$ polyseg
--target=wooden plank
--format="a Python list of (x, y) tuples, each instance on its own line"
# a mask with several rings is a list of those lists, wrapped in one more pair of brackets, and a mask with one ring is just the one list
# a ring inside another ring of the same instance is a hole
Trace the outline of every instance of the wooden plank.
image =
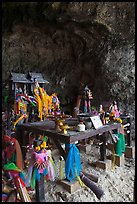
[(59, 182), (64, 188), (66, 190), (70, 193), (73, 193), (82, 187), (80, 185), (78, 181), (79, 180), (75, 180), (69, 181), (65, 179), (63, 180), (62, 180)]
[(96, 161), (96, 167), (97, 167), (104, 170), (111, 170), (112, 166), (111, 168), (112, 164), (111, 166), (111, 160), (106, 159), (105, 161)]
[(21, 125), (22, 132), (23, 130), (27, 131), (31, 132), (31, 131), (37, 134), (44, 134), (48, 136), (53, 138), (54, 137), (60, 140), (60, 141), (65, 143), (68, 142), (72, 143), (79, 140), (86, 139), (93, 136), (115, 129), (118, 129), (119, 127), (119, 125), (117, 124), (108, 125), (103, 127), (96, 130), (93, 129), (84, 131), (85, 132), (80, 132), (68, 131), (68, 134), (64, 135), (64, 134), (59, 133), (52, 129), (48, 129), (42, 125), (43, 126), (38, 126), (31, 124), (27, 124), (29, 123)]
[(135, 158), (135, 147), (127, 146), (126, 145), (125, 157), (128, 158)]
[(114, 153), (115, 159), (115, 164), (120, 167), (121, 166), (123, 166), (125, 161), (124, 156), (124, 154), (121, 155), (123, 156), (119, 156), (115, 154)]

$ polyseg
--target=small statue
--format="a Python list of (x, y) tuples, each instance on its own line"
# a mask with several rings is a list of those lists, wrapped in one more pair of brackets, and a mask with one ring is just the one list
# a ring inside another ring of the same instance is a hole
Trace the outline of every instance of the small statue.
[(23, 92), (21, 86), (19, 89), (19, 93), (22, 94)]
[(59, 103), (60, 103), (56, 93), (53, 93), (52, 96), (52, 102), (53, 110), (55, 110), (59, 109)]
[(55, 127), (56, 131), (62, 133), (63, 134), (67, 134), (67, 129), (71, 129), (70, 128), (67, 124), (64, 124), (62, 123), (66, 121), (63, 119), (56, 118), (55, 123)]
[(111, 107), (109, 108), (112, 114), (113, 112), (115, 117), (120, 117), (120, 113), (118, 109), (117, 102), (115, 101), (112, 102), (114, 103), (110, 106)]
[(63, 134), (67, 134), (67, 129), (69, 129), (69, 126), (66, 124), (62, 124), (64, 125), (60, 126), (61, 132)]
[(59, 127), (63, 126), (63, 122), (65, 121), (58, 118), (56, 118), (55, 121), (55, 128), (57, 132), (61, 132), (61, 128)]
[(99, 111), (100, 114), (102, 114), (106, 111), (103, 110), (103, 106), (104, 105), (100, 104)]
[(86, 86), (84, 89), (84, 113), (91, 113), (91, 105), (90, 100), (93, 99), (91, 90), (87, 87), (89, 86)]

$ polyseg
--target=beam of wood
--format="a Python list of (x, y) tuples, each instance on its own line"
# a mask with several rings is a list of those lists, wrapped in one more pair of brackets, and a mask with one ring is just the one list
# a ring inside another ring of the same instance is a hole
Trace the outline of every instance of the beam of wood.
[(66, 161), (66, 157), (67, 157), (66, 153), (60, 144), (60, 143), (57, 139), (53, 138), (52, 138), (54, 143), (57, 147), (61, 155), (61, 157), (62, 155), (65, 161)]

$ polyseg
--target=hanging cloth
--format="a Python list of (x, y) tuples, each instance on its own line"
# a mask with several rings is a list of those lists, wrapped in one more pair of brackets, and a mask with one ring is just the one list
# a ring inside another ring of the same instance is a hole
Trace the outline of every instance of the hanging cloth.
[(122, 156), (122, 153), (126, 152), (125, 151), (125, 139), (124, 134), (120, 133), (117, 133), (118, 139), (118, 140), (115, 146), (115, 151), (118, 156)]
[(78, 149), (75, 144), (66, 144), (66, 148), (69, 148), (69, 150), (66, 161), (65, 166), (65, 171), (66, 179), (68, 179), (70, 181), (77, 177), (77, 175), (79, 176), (81, 169), (82, 169), (80, 159), (80, 154)]
[(24, 172), (17, 167), (15, 163), (12, 162), (4, 165), (4, 169), (8, 171), (13, 175), (14, 175), (18, 174), (21, 179), (22, 177), (22, 179), (25, 183), (25, 176)]

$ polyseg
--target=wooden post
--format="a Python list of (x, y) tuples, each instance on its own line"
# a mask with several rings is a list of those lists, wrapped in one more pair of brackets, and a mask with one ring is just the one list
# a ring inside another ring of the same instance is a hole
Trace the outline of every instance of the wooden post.
[(59, 142), (56, 138), (52, 138), (52, 139), (54, 143), (57, 147), (61, 155), (63, 156), (64, 160), (66, 160), (67, 156), (67, 154), (62, 147)]
[(39, 202), (45, 202), (45, 190), (44, 179), (44, 175), (41, 174), (40, 181), (37, 181), (36, 179), (36, 188), (35, 186), (36, 194), (36, 201)]
[(106, 133), (103, 133), (100, 137), (100, 144), (101, 142), (100, 149), (100, 159), (101, 161), (105, 161), (106, 159)]
[(88, 139), (83, 139), (81, 142), (82, 145), (86, 145), (88, 141)]

